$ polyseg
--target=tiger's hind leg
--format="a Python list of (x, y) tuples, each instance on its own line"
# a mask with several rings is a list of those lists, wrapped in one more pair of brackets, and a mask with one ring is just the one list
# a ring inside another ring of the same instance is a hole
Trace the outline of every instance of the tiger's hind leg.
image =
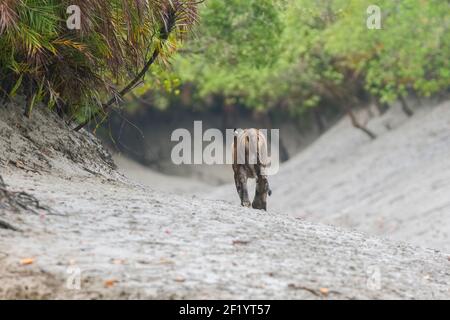
[(268, 182), (267, 178), (268, 177), (259, 175), (257, 178), (256, 185), (255, 196), (252, 204), (252, 208), (256, 209), (267, 210), (267, 195), (272, 193), (271, 192)]
[(241, 205), (246, 207), (250, 207), (251, 205), (248, 194), (247, 181), (247, 177), (245, 173), (245, 171), (242, 166), (238, 166), (234, 168), (235, 173), (234, 177), (236, 188), (237, 191), (241, 201)]

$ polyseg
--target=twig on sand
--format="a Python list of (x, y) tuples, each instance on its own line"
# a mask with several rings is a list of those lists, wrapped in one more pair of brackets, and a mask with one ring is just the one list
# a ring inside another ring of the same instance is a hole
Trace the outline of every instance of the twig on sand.
[(300, 285), (297, 285), (293, 283), (292, 283), (287, 286), (291, 289), (299, 290), (303, 290), (308, 292), (318, 297), (327, 297), (330, 293), (339, 294), (339, 292), (335, 291), (330, 291), (329, 289), (325, 288), (321, 288), (317, 290)]
[(0, 251), (0, 260), (7, 258), (9, 255), (7, 253), (3, 252)]
[(13, 226), (7, 222), (0, 219), (0, 228), (14, 231), (20, 231), (19, 229)]

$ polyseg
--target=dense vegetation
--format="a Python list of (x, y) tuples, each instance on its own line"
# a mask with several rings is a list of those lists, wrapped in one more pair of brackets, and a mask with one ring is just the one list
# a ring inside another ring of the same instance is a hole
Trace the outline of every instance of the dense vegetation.
[[(96, 117), (106, 115), (110, 107), (118, 101), (139, 83), (151, 65), (158, 59), (162, 61), (174, 52), (185, 33), (195, 22), (197, 3), (191, 0), (0, 0), (0, 93), (6, 100), (21, 92), (27, 97), (26, 115), (30, 116), (33, 106), (38, 102), (43, 101), (51, 108), (55, 108), (61, 116), (85, 122)], [(80, 29), (68, 28), (67, 21), (70, 17), (68, 7), (76, 4), (80, 9)]]
[[(197, 37), (188, 43), (174, 65), (174, 72), (182, 82), (195, 85), (194, 95), (198, 104), (212, 96), (222, 96), (225, 104), (240, 105), (265, 112), (283, 110), (296, 115), (301, 115), (315, 107), (336, 107), (345, 112), (362, 101), (374, 101), (381, 107), (412, 94), (419, 96), (428, 96), (448, 90), (450, 82), (450, 31), (450, 2), (437, 0), (383, 0), (375, 1), (381, 12), (381, 29), (368, 29), (367, 21), (373, 13), (369, 7), (375, 2), (368, 0), (294, 0), (290, 1), (274, 0), (223, 1), (219, 0), (209, 0), (201, 11), (201, 22), (198, 28)], [(405, 103), (405, 111), (409, 112)]]
[[(27, 97), (27, 115), (37, 101), (42, 100), (61, 114), (81, 121), (104, 118), (111, 106), (122, 100), (124, 95), (134, 89), (134, 97), (152, 97), (150, 105), (163, 108), (180, 103), (180, 94), (189, 95), (190, 105), (211, 105), (208, 101), (220, 102), (226, 108), (241, 106), (260, 112), (284, 112), (298, 116), (310, 111), (334, 108), (350, 113), (352, 107), (371, 100), (384, 109), (390, 102), (401, 100), (409, 113), (404, 97), (413, 94), (418, 97), (447, 92), (450, 82), (449, 2), (438, 0), (349, 0), (208, 0), (202, 4), (193, 0), (76, 0), (2, 0), (0, 7), (0, 93), (9, 98), (22, 91)], [(80, 5), (83, 14), (81, 30), (68, 30), (65, 24), (67, 17), (66, 8), (71, 4)], [(368, 29), (367, 20), (374, 13), (367, 9), (375, 3), (381, 10), (381, 29)], [(180, 40), (192, 25), (197, 25), (194, 35), (182, 47)], [(167, 62), (175, 51), (179, 51), (169, 70), (166, 62), (151, 66), (155, 60)], [(200, 24), (195, 24), (200, 4)], [(145, 83), (140, 82), (146, 74)]]
[(344, 83), (357, 81), (366, 91), (384, 101), (392, 101), (412, 90), (421, 95), (427, 96), (448, 88), (450, 81), (450, 71), (448, 59), (450, 55), (450, 38), (449, 34), (450, 6), (449, 1), (428, 0), (376, 1), (382, 13), (381, 29), (368, 29), (366, 22), (369, 16), (367, 9), (374, 1), (354, 0), (329, 0), (311, 1), (307, 0), (277, 1), (269, 0), (247, 1), (232, 0), (225, 3), (219, 0), (209, 0), (203, 11), (198, 39), (189, 44), (191, 55), (181, 58), (176, 68), (183, 80), (194, 82), (198, 87), (200, 96), (218, 93), (244, 100), (247, 106), (257, 108), (268, 108), (284, 102), (296, 110), (316, 106), (331, 89), (346, 91)]

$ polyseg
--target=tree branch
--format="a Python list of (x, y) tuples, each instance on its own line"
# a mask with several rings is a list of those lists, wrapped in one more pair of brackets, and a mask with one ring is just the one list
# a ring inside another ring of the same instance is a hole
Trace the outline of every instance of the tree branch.
[[(153, 53), (151, 58), (147, 62), (143, 68), (128, 85), (119, 92), (119, 95), (122, 97), (130, 92), (136, 85), (145, 75), (149, 69), (153, 64), (156, 60), (160, 53), (160, 49), (156, 48)], [(97, 112), (93, 115), (92, 115), (85, 121), (76, 127), (74, 130), (77, 131), (81, 130), (84, 127), (91, 121), (98, 116), (100, 112)], [(109, 110), (113, 104), (117, 101), (115, 97), (112, 97), (107, 103), (102, 105), (102, 111), (109, 114)]]
[[(161, 46), (157, 46), (154, 50), (152, 55), (146, 63), (140, 72), (132, 79), (130, 83), (119, 92), (119, 96), (122, 97), (130, 92), (138, 83), (145, 75), (153, 64), (157, 59), (161, 52)], [(167, 15), (167, 20), (163, 26), (160, 31), (160, 41), (164, 42), (168, 39), (170, 34), (173, 30), (176, 25), (177, 20), (177, 16), (179, 7), (171, 7)], [(115, 104), (117, 101), (116, 97), (112, 97), (107, 103), (102, 105), (102, 110), (96, 112), (92, 115), (85, 121), (79, 125), (73, 130), (79, 131), (93, 120), (103, 111), (108, 116), (111, 106)]]

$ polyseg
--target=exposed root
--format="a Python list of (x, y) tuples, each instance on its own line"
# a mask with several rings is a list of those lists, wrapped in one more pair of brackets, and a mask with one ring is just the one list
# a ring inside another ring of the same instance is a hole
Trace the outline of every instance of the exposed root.
[[(32, 195), (25, 192), (15, 192), (7, 190), (6, 184), (0, 175), (0, 209), (8, 209), (12, 211), (18, 212), (25, 211), (33, 213), (38, 215), (44, 212), (50, 215), (60, 215), (49, 207), (40, 204), (39, 200)], [(0, 225), (8, 229), (15, 228), (5, 222), (2, 224), (0, 220)]]
[(356, 128), (359, 129), (365, 133), (370, 139), (374, 140), (378, 137), (364, 125), (360, 123), (356, 117), (351, 109), (348, 109), (347, 112), (351, 120), (352, 125)]
[(415, 114), (409, 106), (405, 98), (406, 97), (400, 96), (400, 98), (399, 98), (401, 103), (403, 112), (409, 117), (411, 117)]

